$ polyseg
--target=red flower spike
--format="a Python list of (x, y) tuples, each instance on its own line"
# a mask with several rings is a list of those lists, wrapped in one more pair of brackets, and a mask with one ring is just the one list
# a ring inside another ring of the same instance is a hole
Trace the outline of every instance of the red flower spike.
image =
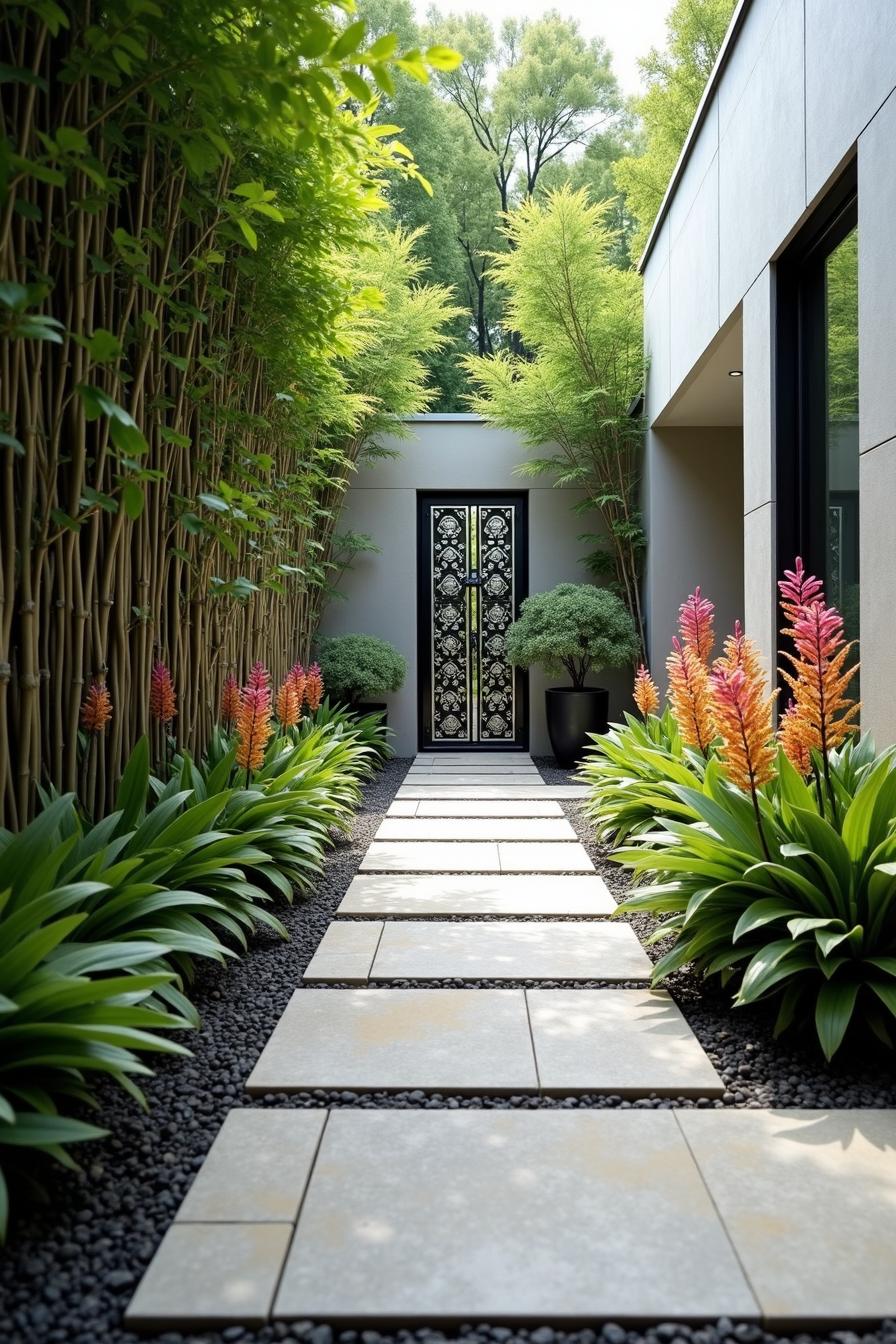
[(319, 665), (315, 662), (311, 664), (306, 675), (305, 692), (305, 701), (310, 711), (314, 712), (319, 708), (324, 692), (324, 685)]
[(233, 727), (239, 713), (240, 703), (240, 690), (235, 676), (231, 673), (226, 677), (222, 690), (220, 704), (220, 720), (228, 729)]
[(176, 697), (172, 678), (169, 670), (163, 662), (157, 661), (152, 668), (149, 701), (149, 709), (151, 716), (163, 725), (170, 723), (177, 714)]

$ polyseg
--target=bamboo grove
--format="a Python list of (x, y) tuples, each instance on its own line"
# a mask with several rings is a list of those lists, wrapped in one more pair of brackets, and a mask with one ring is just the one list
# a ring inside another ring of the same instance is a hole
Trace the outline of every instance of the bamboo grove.
[[(168, 665), (177, 689), (177, 739), (199, 752), (208, 738), (223, 679), (263, 657), (278, 677), (307, 650), (342, 556), (365, 541), (338, 534), (338, 512), (350, 471), (395, 417), (426, 408), (420, 353), (437, 348), (450, 305), (446, 292), (419, 284), (412, 239), (375, 223), (388, 174), (420, 175), (392, 126), (374, 126), (368, 113), (377, 89), (389, 90), (396, 67), (425, 80), (428, 67), (455, 59), (443, 49), (399, 54), (388, 35), (364, 51), (364, 25), (320, 0), (266, 0), (265, 5), (143, 0), (32, 0), (4, 7), (0, 245), (0, 452), (4, 461), (0, 525), (0, 813), (6, 826), (20, 826), (34, 810), (39, 787), (75, 791), (94, 815), (107, 808), (131, 748), (147, 729), (151, 670), (156, 659)], [(114, 710), (101, 744), (78, 733), (82, 700), (96, 680), (107, 687)]]

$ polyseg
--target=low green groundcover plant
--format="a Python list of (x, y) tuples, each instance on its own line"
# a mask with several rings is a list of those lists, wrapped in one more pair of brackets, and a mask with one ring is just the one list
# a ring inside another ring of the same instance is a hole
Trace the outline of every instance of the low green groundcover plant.
[(137, 1079), (152, 1072), (142, 1057), (149, 1052), (189, 1053), (164, 1033), (199, 1026), (199, 1017), (188, 995), (198, 961), (230, 959), (245, 951), (255, 926), (263, 924), (285, 938), (287, 931), (270, 906), (277, 899), (289, 901), (315, 879), (334, 830), (347, 829), (363, 783), (390, 753), (379, 715), (359, 719), (324, 702), (314, 713), (276, 731), (266, 743), (258, 767), (248, 774), (237, 766), (238, 735), (219, 728), (201, 761), (176, 752), (161, 776), (152, 774), (148, 740), (138, 742), (118, 787), (115, 811), (95, 823), (86, 818), (73, 795), (47, 796), (44, 811), (18, 835), (0, 831), (0, 1239), (7, 1229), (8, 1193), (2, 1169), (19, 1169), (23, 1157), (48, 1157), (74, 1167), (68, 1147), (107, 1132), (68, 1111), (96, 1105), (96, 1083), (110, 1077), (144, 1105)]
[(877, 754), (872, 740), (855, 732), (856, 707), (846, 692), (856, 667), (837, 612), (825, 603), (820, 584), (798, 564), (781, 583), (783, 612), (793, 648), (786, 677), (793, 696), (773, 732), (772, 700), (757, 652), (738, 627), (713, 662), (712, 606), (696, 591), (681, 608), (681, 628), (668, 661), (670, 705), (658, 717), (659, 695), (645, 668), (637, 675), (636, 700), (643, 713), (599, 739), (581, 771), (592, 787), (588, 806), (602, 837), (619, 843), (613, 857), (634, 872), (637, 884), (622, 909), (654, 914), (660, 920), (652, 939), (674, 940), (655, 967), (655, 982), (687, 964), (732, 988), (735, 1006), (770, 999), (777, 1007), (776, 1031), (812, 1026), (828, 1060), (841, 1048), (849, 1030), (863, 1030), (892, 1046), (896, 1019), (896, 748)]
[(606, 667), (621, 666), (637, 657), (637, 642), (632, 617), (618, 597), (609, 590), (588, 584), (563, 583), (546, 592), (532, 595), (522, 602), (519, 619), (509, 627), (506, 638), (506, 657), (511, 664), (522, 666), (540, 665), (548, 673), (568, 672), (574, 688), (582, 689), (589, 671), (597, 672)]
[(399, 691), (404, 682), (407, 671), (406, 661), (399, 651), (385, 640), (367, 634), (348, 634), (319, 639), (318, 656), (324, 681), (332, 698), (350, 705), (373, 700), (387, 693)]

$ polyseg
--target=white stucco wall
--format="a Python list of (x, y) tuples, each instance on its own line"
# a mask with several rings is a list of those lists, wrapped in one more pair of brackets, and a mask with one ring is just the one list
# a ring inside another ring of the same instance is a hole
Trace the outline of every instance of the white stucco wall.
[[(648, 423), (655, 423), (732, 316), (743, 320), (743, 518), (732, 530), (732, 545), (743, 545), (746, 625), (770, 657), (776, 644), (775, 581), (780, 562), (776, 553), (774, 347), (775, 261), (854, 155), (857, 161), (859, 213), (860, 490), (861, 528), (862, 723), (883, 743), (896, 742), (896, 700), (891, 689), (896, 656), (896, 624), (882, 616), (896, 608), (896, 544), (891, 520), (896, 503), (896, 253), (893, 242), (896, 197), (896, 4), (892, 0), (743, 0), (738, 12), (742, 24), (706, 108), (705, 116), (643, 266), (645, 287), (645, 343), (650, 362), (646, 399)], [(651, 539), (650, 573), (696, 569), (704, 540), (684, 527), (664, 539), (665, 553), (656, 554), (657, 532)], [(667, 482), (665, 441), (654, 433), (648, 440), (646, 507), (655, 520), (661, 515)], [(651, 604), (652, 625), (659, 635), (664, 622)]]
[[(382, 553), (360, 555), (340, 586), (343, 597), (329, 603), (322, 625), (323, 634), (370, 633), (388, 640), (401, 650), (408, 662), (408, 677), (402, 690), (389, 697), (389, 723), (398, 755), (411, 755), (417, 750), (417, 492), (455, 490), (465, 492), (505, 490), (528, 494), (529, 526), (529, 592), (539, 592), (564, 581), (587, 582), (589, 577), (580, 563), (587, 546), (576, 539), (589, 523), (571, 512), (579, 492), (552, 487), (549, 477), (528, 481), (514, 472), (527, 453), (513, 434), (489, 427), (472, 416), (438, 417), (421, 417), (407, 425), (411, 437), (389, 443), (401, 456), (376, 461), (360, 469), (348, 492), (340, 526), (371, 534)], [(549, 754), (544, 711), (544, 686), (549, 683), (536, 668), (530, 672), (530, 749), (537, 754)], [(630, 674), (603, 672), (593, 683), (610, 687), (612, 716), (630, 703)]]

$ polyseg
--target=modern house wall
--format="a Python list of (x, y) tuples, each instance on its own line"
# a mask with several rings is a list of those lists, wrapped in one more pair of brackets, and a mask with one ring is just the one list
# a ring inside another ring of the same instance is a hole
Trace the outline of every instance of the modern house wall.
[[(515, 472), (527, 451), (513, 434), (487, 426), (474, 415), (425, 415), (407, 422), (408, 437), (385, 443), (400, 455), (376, 460), (360, 468), (349, 489), (340, 527), (372, 535), (381, 553), (361, 553), (340, 584), (341, 597), (330, 602), (322, 624), (322, 634), (372, 633), (396, 645), (408, 661), (408, 676), (402, 691), (387, 697), (395, 750), (402, 756), (418, 750), (417, 555), (417, 492), (437, 491), (526, 493), (528, 497), (529, 593), (540, 592), (564, 581), (585, 582), (589, 578), (580, 561), (587, 547), (576, 538), (588, 525), (571, 511), (581, 496), (577, 491), (554, 487), (548, 477), (527, 482)], [(545, 722), (544, 687), (561, 679), (547, 678), (534, 668), (530, 674), (530, 749), (537, 754), (550, 752)], [(612, 717), (630, 704), (630, 672), (603, 673), (592, 681), (609, 687)]]
[[(896, 247), (896, 4), (891, 0), (741, 0), (641, 263), (645, 293), (645, 339), (648, 354), (646, 508), (651, 522), (646, 591), (652, 662), (660, 664), (669, 642), (671, 586), (701, 580), (726, 610), (739, 607), (771, 666), (776, 658), (775, 578), (794, 556), (778, 553), (779, 509), (794, 507), (777, 496), (781, 454), (792, 449), (780, 417), (778, 314), (780, 269), (786, 248), (848, 172), (858, 175), (859, 545), (863, 723), (882, 744), (896, 741), (896, 697), (891, 689), (896, 656), (896, 528)], [(731, 433), (742, 433), (742, 481), (711, 479), (708, 467), (732, 460)], [(716, 524), (693, 526), (695, 512), (707, 518), (724, 507), (728, 539)], [(683, 519), (679, 528), (663, 516), (670, 508)], [(742, 369), (743, 378), (729, 379), (731, 368)], [(730, 506), (739, 498), (739, 520)]]

